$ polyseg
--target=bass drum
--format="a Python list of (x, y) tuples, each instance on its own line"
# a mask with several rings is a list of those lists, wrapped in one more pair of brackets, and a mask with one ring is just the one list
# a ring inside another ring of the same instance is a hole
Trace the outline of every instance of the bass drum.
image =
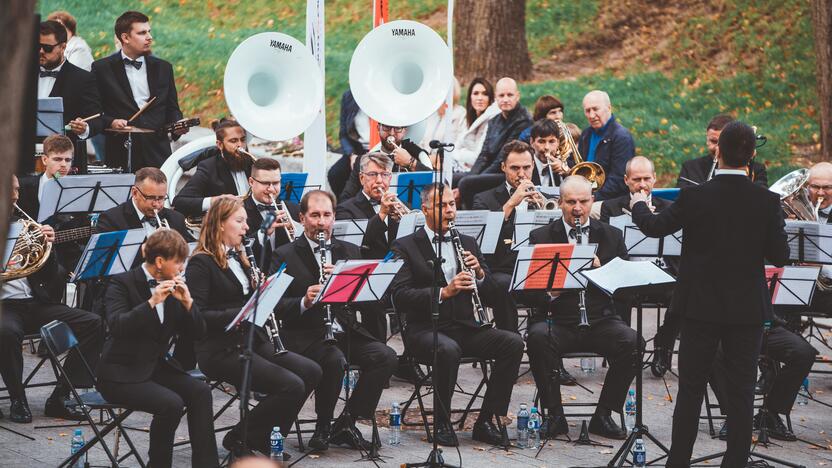
[[(207, 149), (216, 146), (216, 138), (213, 134), (199, 138), (184, 145), (171, 154), (163, 164), (160, 169), (166, 175), (168, 187), (167, 199), (165, 203), (165, 207), (172, 208), (172, 202), (178, 191), (178, 184), (182, 176), (186, 171), (181, 164), (184, 161), (190, 161), (198, 155)], [(190, 164), (185, 167), (191, 168)]]

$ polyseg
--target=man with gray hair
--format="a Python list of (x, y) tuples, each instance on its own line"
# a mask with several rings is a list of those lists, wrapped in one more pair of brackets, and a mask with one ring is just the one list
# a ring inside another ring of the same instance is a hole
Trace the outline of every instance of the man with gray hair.
[(598, 163), (604, 170), (606, 174), (606, 182), (595, 194), (596, 200), (601, 201), (627, 194), (627, 188), (624, 182), (625, 164), (635, 156), (635, 146), (633, 138), (629, 131), (618, 122), (612, 112), (610, 98), (606, 92), (598, 90), (592, 90), (583, 98), (583, 107), (589, 126), (582, 133), (578, 144), (580, 153), (585, 161)]
[(670, 201), (660, 198), (652, 198), (651, 194), (656, 181), (656, 175), (653, 163), (647, 158), (643, 156), (637, 156), (627, 161), (625, 168), (624, 182), (629, 192), (616, 198), (603, 201), (600, 213), (600, 221), (607, 223), (612, 218), (629, 212), (630, 199), (634, 193), (641, 192), (648, 194), (648, 205), (652, 211), (658, 212), (670, 205)]

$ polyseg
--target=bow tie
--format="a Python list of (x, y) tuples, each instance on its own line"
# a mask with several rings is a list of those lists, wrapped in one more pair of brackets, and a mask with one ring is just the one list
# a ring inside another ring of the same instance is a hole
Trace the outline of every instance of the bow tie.
[(226, 257), (229, 259), (234, 259), (238, 261), (240, 261), (240, 254), (237, 250), (233, 249), (231, 249), (226, 252)]
[[(569, 237), (573, 239), (576, 239), (576, 228), (571, 228), (569, 232)], [(581, 228), (582, 236), (588, 236), (589, 232), (589, 227), (587, 226)]]
[(148, 223), (154, 228), (159, 228), (158, 223), (156, 218), (154, 217), (148, 217), (146, 216), (141, 219), (142, 224), (143, 223)]
[(438, 235), (434, 235), (433, 242), (436, 243), (443, 242), (441, 243), (451, 242), (451, 237), (447, 235), (442, 236)]
[(147, 282), (150, 288), (155, 288), (158, 286), (159, 282), (155, 279), (151, 278), (152, 279), (148, 279)]
[(276, 213), (276, 208), (274, 205), (258, 204), (257, 203), (257, 207), (260, 212), (264, 211), (272, 213)]
[(372, 198), (368, 199), (368, 200), (371, 206), (376, 206), (380, 205), (380, 201)]
[(39, 73), (39, 77), (43, 78), (44, 77), (48, 77), (57, 78), (60, 71), (56, 70), (45, 70), (41, 69)]
[[(320, 246), (316, 246), (312, 248), (314, 253), (318, 253), (321, 251), (321, 247)], [(332, 245), (330, 244), (326, 244), (325, 249), (326, 250), (330, 251)]]
[(143, 62), (138, 60), (132, 60), (126, 57), (123, 58), (123, 63), (127, 66), (132, 66), (137, 70), (141, 69)]

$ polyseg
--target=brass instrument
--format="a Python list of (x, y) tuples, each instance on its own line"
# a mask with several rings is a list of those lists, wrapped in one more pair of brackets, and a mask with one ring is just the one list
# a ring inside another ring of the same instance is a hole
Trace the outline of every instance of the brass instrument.
[[(586, 305), (586, 289), (581, 289), (579, 292), (578, 303), (579, 307), (580, 319), (578, 326), (578, 330), (587, 330), (589, 327), (589, 323)], [(579, 224), (575, 228), (576, 245), (582, 245), (582, 226)], [(580, 219), (575, 220), (580, 224)]]
[(243, 149), (241, 146), (236, 149), (236, 153), (242, 156), (248, 157), (253, 162), (257, 161), (258, 157), (257, 157), (251, 153)]
[[(319, 283), (323, 285), (327, 279), (324, 266), (327, 263), (326, 252), (327, 251), (325, 234), (324, 232), (319, 232), (317, 238), (319, 246), (320, 264)], [(325, 309), (326, 313), (324, 318), (325, 334), (324, 341), (328, 343), (335, 343), (336, 341), (333, 332), (333, 325), (331, 309), (331, 305), (325, 303)]]
[[(414, 210), (407, 207), (398, 197), (391, 193), (395, 198), (395, 202), (393, 204), (393, 211), (390, 215), (397, 220), (401, 220), (404, 216), (420, 210)], [(387, 194), (381, 193), (382, 198)], [(380, 191), (380, 189), (376, 189)]]
[[(528, 209), (533, 210), (554, 210), (558, 208), (558, 201), (555, 199), (546, 199), (546, 202), (541, 203), (533, 199), (528, 199)], [(529, 197), (538, 191), (532, 187), (527, 190), (527, 193), (526, 197)]]
[[(275, 356), (287, 353), (287, 350), (281, 340), (279, 325), (275, 316), (274, 311), (270, 311), (268, 319), (264, 327), (269, 337), (273, 344)], [(252, 248), (253, 239), (249, 239), (244, 245), (246, 255), (250, 265), (250, 276), (255, 288), (259, 288), (263, 279), (263, 275), (258, 266)]]
[[(388, 136), (385, 141), (394, 147), (394, 151), (396, 149), (400, 149), (401, 147), (395, 143), (395, 138), (392, 136)], [(398, 166), (401, 168), (400, 172), (409, 172), (409, 166)]]
[(568, 156), (571, 152), (575, 165), (569, 170), (569, 175), (581, 175), (592, 183), (593, 192), (599, 190), (604, 184), (606, 178), (604, 168), (598, 164), (593, 162), (583, 161), (577, 145), (574, 141), (568, 128), (561, 120), (556, 121), (562, 136), (562, 140), (558, 150), (558, 158), (566, 165)]
[(167, 219), (161, 219), (158, 214), (158, 210), (154, 209), (154, 216), (156, 220), (157, 224), (156, 229), (164, 228), (168, 229), (170, 228), (169, 223)]
[(710, 181), (713, 177), (715, 173), (715, 171), (717, 167), (718, 162), (718, 158), (714, 156), (712, 165), (707, 177), (706, 181)]
[(14, 208), (23, 214), (27, 219), (17, 220), (22, 226), (4, 271), (0, 272), (0, 280), (7, 281), (26, 277), (38, 271), (44, 266), (50, 255), (52, 247), (52, 243), (48, 241), (41, 225), (33, 219), (15, 203)]
[(448, 226), (452, 244), (455, 250), (460, 269), (470, 274), (474, 280), (474, 288), (472, 292), (472, 303), (474, 311), (474, 319), (478, 326), (482, 328), (486, 327), (490, 328), (494, 326), (493, 321), (493, 317), (490, 317), (482, 303), (476, 283), (476, 273), (465, 264), (465, 254), (458, 231), (456, 229), (453, 221), (449, 221)]

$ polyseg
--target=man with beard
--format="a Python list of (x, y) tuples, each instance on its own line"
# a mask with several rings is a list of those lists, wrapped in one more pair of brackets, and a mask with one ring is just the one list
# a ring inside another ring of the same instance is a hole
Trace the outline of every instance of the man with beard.
[(206, 150), (214, 155), (201, 161), (197, 167), (196, 172), (173, 200), (173, 204), (176, 210), (187, 216), (198, 216), (207, 211), (213, 201), (220, 195), (229, 194), (243, 196), (247, 194), (250, 188), (248, 180), (251, 174), (252, 160), (248, 156), (238, 153), (238, 149), (246, 151), (246, 131), (234, 120), (221, 120), (215, 128), (217, 147)]

